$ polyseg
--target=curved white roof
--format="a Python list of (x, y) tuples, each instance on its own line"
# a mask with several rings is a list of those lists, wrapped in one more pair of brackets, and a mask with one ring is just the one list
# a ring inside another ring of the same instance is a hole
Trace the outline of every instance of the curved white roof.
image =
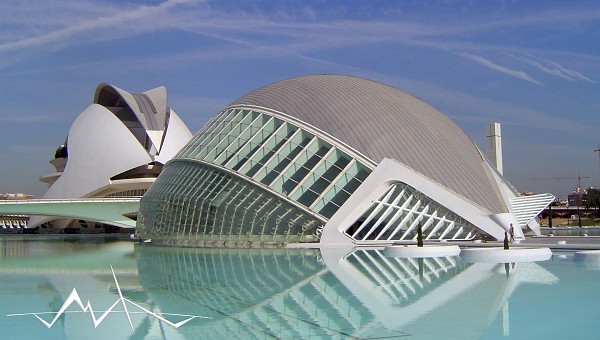
[(315, 75), (288, 79), (271, 84), (250, 93), (233, 102), (230, 106), (255, 106), (282, 112), (317, 128), (342, 141), (375, 162), (380, 162), (384, 157), (393, 158), (493, 213), (508, 212), (497, 185), (480, 151), (462, 129), (446, 116), (418, 98), (396, 88), (373, 81), (355, 77), (336, 75)]
[[(100, 83), (96, 90), (93, 103), (76, 118), (68, 133), (68, 161), (61, 175), (45, 194), (43, 198), (73, 198), (93, 195), (95, 191), (110, 184), (112, 177), (130, 170), (156, 161), (163, 164), (172, 158), (181, 147), (191, 139), (192, 134), (174, 111), (167, 107), (166, 101), (167, 97), (166, 89), (162, 86), (139, 94), (132, 94), (115, 86)], [(128, 105), (148, 136), (157, 149), (151, 151), (140, 142), (139, 138), (124, 121), (111, 111), (110, 107)], [(161, 128), (157, 132), (151, 128)]]

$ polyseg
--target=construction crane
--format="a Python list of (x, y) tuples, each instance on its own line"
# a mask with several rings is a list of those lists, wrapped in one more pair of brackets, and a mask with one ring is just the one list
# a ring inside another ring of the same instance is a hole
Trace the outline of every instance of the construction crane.
[(587, 176), (582, 176), (579, 172), (577, 177), (554, 177), (536, 178), (532, 178), (532, 180), (555, 180), (572, 179), (576, 179), (578, 180), (578, 184), (577, 191), (579, 195), (579, 206), (581, 206), (582, 202), (582, 198), (583, 192), (581, 184), (581, 180), (584, 179), (591, 179), (591, 177)]
[(599, 160), (600, 158), (600, 144), (597, 149), (594, 150), (594, 152), (598, 152), (599, 156)]
[[(551, 180), (572, 179), (577, 179), (578, 181), (578, 185), (577, 189), (578, 195), (578, 210), (581, 209), (582, 204), (583, 192), (581, 185), (581, 180), (584, 179), (591, 179), (591, 177), (587, 176), (582, 176), (579, 172), (577, 177), (557, 177), (537, 178), (533, 178), (533, 180)], [(582, 226), (581, 217), (581, 213), (577, 213), (578, 218), (578, 222), (580, 229)]]

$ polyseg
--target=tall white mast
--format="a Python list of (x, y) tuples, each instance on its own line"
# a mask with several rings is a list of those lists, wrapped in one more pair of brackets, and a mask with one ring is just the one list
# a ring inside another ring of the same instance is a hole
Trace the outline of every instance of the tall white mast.
[(495, 122), (488, 125), (487, 134), (487, 153), (492, 163), (501, 174), (503, 173), (502, 151), (501, 136), (501, 130), (500, 123)]

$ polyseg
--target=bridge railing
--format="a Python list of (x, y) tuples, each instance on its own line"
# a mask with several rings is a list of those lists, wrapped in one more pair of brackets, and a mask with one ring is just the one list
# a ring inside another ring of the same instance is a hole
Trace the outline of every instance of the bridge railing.
[(62, 199), (38, 199), (16, 200), (0, 200), (0, 204), (8, 204), (6, 205), (14, 204), (18, 204), (49, 203), (54, 203), (75, 202), (79, 203), (92, 202), (137, 202), (141, 200), (141, 197), (119, 197), (117, 198), (84, 198)]

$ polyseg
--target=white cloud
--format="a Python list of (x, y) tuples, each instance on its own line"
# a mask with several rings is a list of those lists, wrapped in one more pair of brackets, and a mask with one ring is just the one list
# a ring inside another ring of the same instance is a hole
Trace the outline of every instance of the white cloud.
[(554, 62), (550, 63), (553, 64), (559, 71), (568, 76), (576, 79), (585, 81), (596, 84), (595, 83), (597, 82), (588, 77), (576, 71), (570, 70), (565, 68), (559, 64)]
[[(342, 15), (330, 20), (315, 21), (318, 17), (313, 7), (305, 7), (300, 11), (285, 12), (285, 9), (277, 9), (270, 14), (253, 6), (251, 11), (244, 12), (243, 8), (235, 12), (221, 10), (218, 3), (187, 6), (175, 10), (176, 5), (197, 2), (184, 0), (169, 0), (154, 6), (140, 6), (132, 9), (116, 8), (114, 4), (100, 4), (88, 3), (84, 6), (62, 3), (61, 8), (68, 8), (73, 14), (60, 14), (61, 19), (69, 15), (72, 19), (66, 21), (68, 26), (60, 28), (57, 19), (45, 20), (42, 11), (35, 11), (35, 15), (28, 24), (25, 18), (15, 19), (26, 29), (14, 30), (5, 35), (27, 34), (26, 37), (0, 44), (0, 52), (15, 51), (37, 46), (56, 46), (63, 47), (72, 44), (129, 36), (159, 30), (173, 29), (201, 35), (236, 45), (240, 45), (310, 58), (309, 53), (319, 50), (382, 43), (398, 46), (416, 46), (447, 51), (459, 48), (463, 51), (494, 51), (499, 52), (516, 51), (523, 48), (496, 44), (464, 38), (489, 31), (534, 25), (550, 28), (553, 23), (566, 21), (554, 11), (548, 11), (514, 18), (485, 21), (473, 20), (458, 25), (423, 22), (417, 19), (409, 20), (348, 20)], [(522, 71), (504, 67), (470, 52), (462, 55), (492, 69), (535, 84), (541, 83)], [(576, 72), (556, 67), (551, 68), (546, 65), (544, 72), (554, 72), (554, 75), (593, 82), (590, 78)], [(573, 10), (568, 13), (568, 18), (589, 21), (600, 17), (600, 10)], [(39, 29), (36, 21), (46, 22), (46, 33)], [(102, 8), (105, 13), (113, 13), (101, 17), (97, 8)], [(9, 10), (11, 6), (0, 4), (0, 10)], [(54, 10), (49, 17), (55, 17), (58, 11)], [(48, 31), (49, 27), (58, 28)], [(44, 5), (47, 9), (53, 6)]]
[[(188, 1), (182, 0), (168, 0), (156, 6), (139, 6), (133, 10), (125, 11), (116, 11), (112, 15), (91, 19), (82, 20), (69, 26), (45, 33), (0, 44), (0, 52), (6, 52), (18, 50), (30, 47), (61, 43), (70, 39), (77, 34), (90, 32), (94, 31), (98, 34), (107, 34), (116, 27), (124, 25), (131, 28), (129, 34), (136, 32), (135, 26), (145, 27), (148, 23), (155, 25), (168, 25), (165, 21), (155, 17), (156, 15), (166, 11), (175, 6), (186, 3), (195, 2), (192, 0)], [(105, 29), (102, 31), (98, 29)], [(28, 24), (33, 25), (33, 23)]]
[(467, 53), (460, 53), (460, 55), (469, 59), (473, 60), (478, 63), (489, 68), (516, 78), (540, 85), (542, 83), (531, 77), (523, 71), (513, 69), (496, 64), (489, 60), (479, 56)]
[(572, 77), (561, 70), (559, 69), (552, 69), (545, 66), (539, 62), (533, 60), (522, 58), (520, 58), (531, 65), (535, 66), (537, 68), (543, 72), (553, 76), (562, 78), (569, 81), (575, 81), (575, 78)]
[(520, 57), (514, 57), (526, 62), (527, 63), (534, 66), (543, 72), (553, 76), (565, 79), (572, 82), (580, 80), (581, 81), (585, 81), (591, 83), (596, 83), (595, 81), (586, 76), (579, 72), (567, 69), (561, 65), (555, 62), (540, 59), (528, 54), (528, 58)]

